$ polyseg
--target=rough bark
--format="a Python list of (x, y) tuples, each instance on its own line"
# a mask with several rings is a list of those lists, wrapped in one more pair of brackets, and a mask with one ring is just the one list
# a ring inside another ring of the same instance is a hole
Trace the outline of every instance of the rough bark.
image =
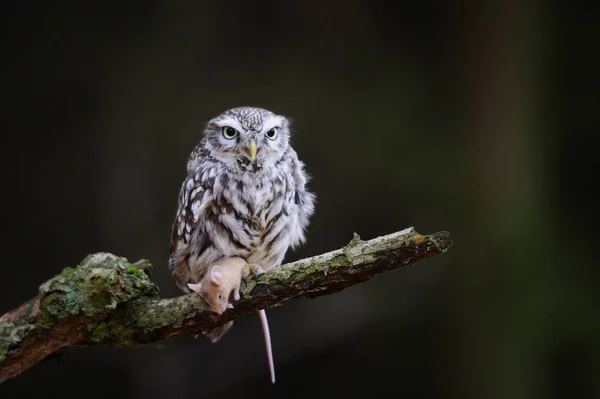
[(195, 294), (163, 299), (159, 298), (157, 286), (150, 280), (150, 265), (145, 259), (132, 264), (123, 258), (107, 253), (90, 254), (78, 267), (64, 269), (61, 274), (40, 285), (38, 295), (16, 309), (0, 317), (0, 382), (20, 374), (48, 356), (71, 346), (88, 346), (99, 344), (110, 346), (139, 346), (184, 333), (198, 334), (257, 310), (279, 306), (292, 299), (300, 297), (315, 297), (330, 294), (367, 280), (382, 272), (406, 266), (446, 251), (452, 244), (448, 233), (442, 232), (430, 235), (420, 235), (411, 228), (364, 242), (356, 235), (346, 247), (331, 252), (284, 265), (263, 274), (242, 284), (242, 299), (230, 310), (220, 316), (208, 310), (204, 302)]

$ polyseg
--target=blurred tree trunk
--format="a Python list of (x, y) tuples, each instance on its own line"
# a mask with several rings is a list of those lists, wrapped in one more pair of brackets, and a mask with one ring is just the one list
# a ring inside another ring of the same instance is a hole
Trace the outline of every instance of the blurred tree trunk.
[[(538, 136), (542, 127), (539, 123), (540, 101), (539, 83), (544, 72), (544, 64), (539, 63), (541, 47), (540, 36), (542, 7), (534, 1), (521, 2), (496, 0), (491, 2), (465, 1), (455, 15), (455, 23), (463, 26), (462, 36), (458, 42), (457, 67), (459, 71), (459, 118), (458, 128), (463, 139), (462, 157), (469, 181), (464, 186), (470, 190), (462, 193), (463, 234), (475, 240), (470, 250), (462, 253), (465, 267), (460, 271), (460, 296), (453, 316), (457, 321), (455, 333), (459, 344), (454, 355), (454, 396), (462, 398), (534, 398), (536, 393), (543, 395), (542, 357), (534, 353), (552, 337), (542, 335), (553, 330), (545, 327), (553, 305), (552, 301), (541, 301), (552, 274), (545, 263), (549, 246), (547, 223), (550, 217), (545, 204), (542, 149), (534, 147), (534, 143), (549, 143)], [(484, 238), (483, 231), (491, 235)]]

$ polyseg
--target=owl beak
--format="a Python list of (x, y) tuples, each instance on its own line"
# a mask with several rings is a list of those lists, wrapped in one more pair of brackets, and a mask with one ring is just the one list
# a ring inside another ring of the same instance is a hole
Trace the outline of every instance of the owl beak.
[(253, 160), (254, 160), (256, 156), (257, 150), (256, 142), (253, 140), (252, 140), (249, 145), (248, 150), (249, 155), (252, 161)]

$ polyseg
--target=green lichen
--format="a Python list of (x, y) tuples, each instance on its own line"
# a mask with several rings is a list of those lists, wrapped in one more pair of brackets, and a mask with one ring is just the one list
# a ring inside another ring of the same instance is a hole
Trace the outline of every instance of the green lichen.
[(257, 285), (266, 285), (270, 286), (287, 285), (292, 281), (296, 281), (320, 274), (328, 274), (337, 270), (337, 269), (351, 266), (346, 255), (343, 250), (337, 250), (327, 254), (304, 260), (299, 261), (276, 268), (271, 269), (267, 272), (261, 275), (258, 279), (250, 278), (246, 281), (242, 283), (240, 290), (246, 298), (252, 298), (252, 292)]
[(340, 255), (340, 256), (333, 257), (329, 262), (328, 264), (328, 268), (336, 268), (347, 267), (349, 264), (347, 259), (346, 256), (344, 256)]
[(36, 326), (28, 323), (23, 323), (3, 322), (0, 326), (0, 365), (10, 355), (17, 353), (22, 350), (20, 349), (19, 344), (30, 331), (36, 328)]
[(357, 233), (353, 233), (353, 237), (351, 241), (347, 244), (346, 248), (351, 248), (361, 244), (363, 242), (360, 237)]
[(97, 342), (102, 342), (106, 344), (116, 343), (120, 346), (135, 346), (133, 338), (134, 333), (130, 326), (122, 320), (115, 320), (111, 319), (111, 320), (100, 322), (93, 330), (91, 336), (92, 341)]
[(102, 317), (117, 308), (120, 303), (126, 302), (134, 298), (145, 296), (157, 296), (159, 290), (139, 268), (129, 263), (127, 259), (106, 253), (99, 253), (87, 256), (76, 268), (65, 268), (60, 274), (41, 285), (39, 291), (42, 296), (41, 307), (41, 322), (48, 321), (48, 318), (58, 319), (78, 315), (84, 315), (90, 317)]
[(71, 316), (77, 315), (79, 312), (80, 306), (83, 299), (79, 292), (68, 286), (64, 286), (60, 291), (51, 292), (42, 299), (41, 306), (45, 313), (49, 316), (60, 319)]
[(97, 325), (91, 332), (91, 339), (95, 342), (102, 343), (106, 345), (131, 346), (137, 346), (136, 336), (140, 334), (146, 334), (154, 330), (164, 327), (181, 327), (185, 322), (199, 313), (207, 310), (207, 305), (195, 295), (186, 295), (174, 298), (164, 299), (158, 301), (150, 297), (144, 297), (138, 298), (134, 301), (129, 301), (123, 304), (118, 313), (112, 315)]
[(103, 322), (102, 322), (96, 326), (93, 330), (91, 335), (91, 339), (96, 342), (99, 342), (104, 340), (111, 336), (110, 331), (108, 324), (109, 323)]
[[(411, 227), (400, 232), (365, 242), (355, 232), (351, 241), (344, 248), (311, 258), (299, 261), (276, 268), (270, 270), (256, 279), (250, 279), (242, 284), (241, 291), (246, 298), (251, 298), (253, 289), (258, 285), (268, 285), (272, 286), (290, 284), (290, 281), (299, 281), (309, 277), (324, 274), (336, 273), (343, 269), (348, 269), (352, 272), (359, 270), (366, 264), (370, 264), (409, 244), (410, 240), (416, 236), (422, 237)], [(411, 263), (413, 259), (407, 259), (406, 262)]]
[(156, 303), (152, 306), (148, 306), (149, 299), (144, 298), (127, 304), (125, 313), (132, 315), (137, 322), (136, 329), (146, 332), (158, 328), (167, 326), (178, 327), (182, 326), (186, 320), (188, 320), (200, 312), (207, 310), (207, 305), (195, 295), (186, 295), (174, 298), (163, 299)]
[(0, 327), (0, 365), (6, 357), (9, 348), (11, 343), (10, 336), (10, 328), (12, 327), (12, 323), (6, 323)]
[(74, 275), (75, 276), (77, 269), (72, 267), (69, 267), (62, 270), (61, 276), (65, 279), (72, 279)]

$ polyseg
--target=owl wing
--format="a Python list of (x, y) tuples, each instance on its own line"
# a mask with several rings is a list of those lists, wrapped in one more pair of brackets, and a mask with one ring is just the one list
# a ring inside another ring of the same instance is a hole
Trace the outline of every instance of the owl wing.
[(179, 206), (177, 211), (175, 220), (173, 224), (171, 233), (170, 250), (171, 254), (182, 244), (189, 244), (193, 232), (197, 229), (200, 218), (200, 207), (207, 191), (195, 181), (194, 176), (188, 176), (181, 186), (178, 201)]
[(308, 191), (305, 186), (310, 177), (304, 170), (304, 164), (296, 158), (294, 163), (293, 161), (293, 175), (295, 190), (294, 198), (296, 222), (292, 224), (290, 244), (292, 248), (296, 247), (305, 241), (305, 231), (308, 226), (310, 217), (314, 212), (315, 195)]
[(171, 232), (169, 266), (180, 289), (188, 292), (186, 283), (193, 281), (189, 263), (190, 256), (197, 256), (205, 251), (210, 245), (210, 240), (203, 226), (205, 220), (212, 204), (212, 185), (215, 179), (203, 179), (204, 175), (200, 172), (190, 173), (181, 186), (178, 204), (178, 208)]

